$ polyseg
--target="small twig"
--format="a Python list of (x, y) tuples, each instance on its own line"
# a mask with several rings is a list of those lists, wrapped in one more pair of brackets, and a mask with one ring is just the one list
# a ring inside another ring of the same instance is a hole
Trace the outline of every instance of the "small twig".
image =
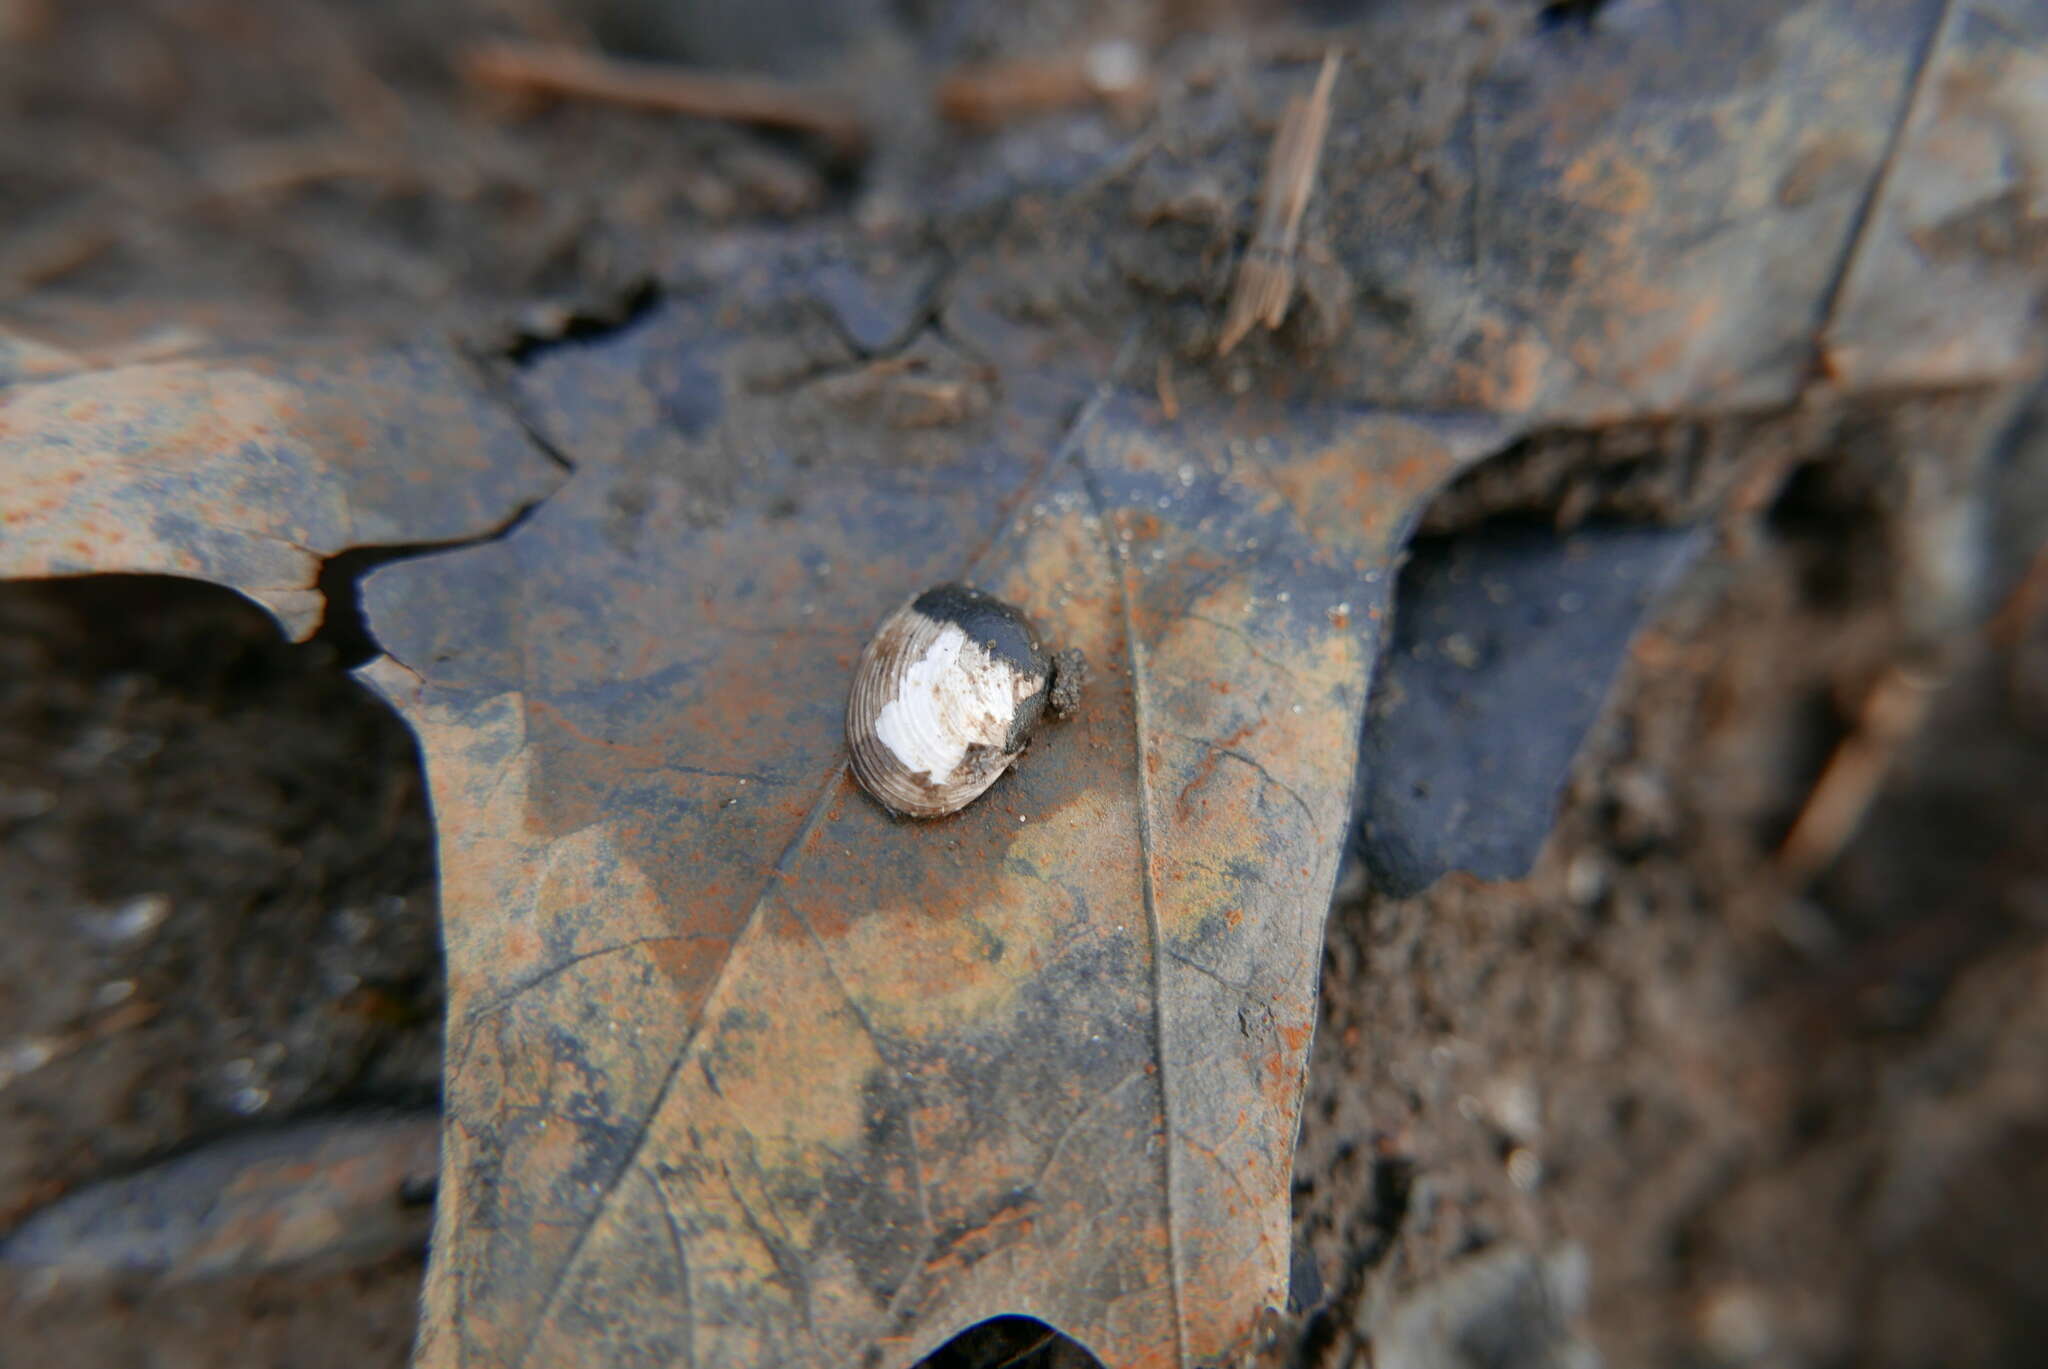
[(99, 1019), (59, 1035), (26, 1038), (10, 1043), (5, 1050), (0, 1050), (0, 1089), (4, 1089), (17, 1080), (99, 1041), (153, 1020), (160, 1013), (160, 1006), (150, 1002), (131, 1000)]
[(57, 280), (88, 265), (115, 246), (120, 237), (109, 221), (114, 212), (107, 204), (95, 203), (82, 212), (69, 214), (54, 224), (17, 234), (8, 251), (0, 255), (0, 298), (26, 293)]
[(1928, 709), (1937, 682), (1927, 676), (1900, 666), (1887, 670), (1864, 700), (1854, 730), (1837, 746), (1776, 856), (1777, 869), (1792, 885), (1802, 884), (1827, 866), (1847, 843), (1872, 803), (1900, 745), (1917, 730)]
[(256, 197), (286, 193), (310, 186), (342, 180), (371, 181), (386, 185), (411, 186), (428, 180), (426, 173), (359, 139), (325, 135), (312, 138), (246, 143), (229, 148), (211, 158), (204, 179), (208, 191), (198, 199)]
[(1080, 51), (1054, 56), (962, 66), (941, 79), (935, 95), (939, 114), (953, 122), (976, 127), (993, 127), (1021, 118), (1100, 101), (1128, 113), (1150, 101), (1154, 87), (1143, 52), (1127, 40), (1107, 40)]
[(1290, 100), (1271, 147), (1255, 231), (1238, 269), (1217, 349), (1218, 355), (1227, 355), (1257, 323), (1274, 330), (1283, 321), (1292, 302), (1295, 283), (1295, 258), (1302, 221), (1315, 184), (1330, 119), (1331, 96), (1340, 60), (1335, 50), (1327, 52), (1312, 94)]
[(651, 110), (809, 133), (823, 138), (843, 155), (858, 154), (868, 143), (867, 129), (850, 105), (821, 91), (767, 79), (717, 75), (664, 64), (616, 58), (564, 47), (515, 42), (496, 42), (476, 45), (465, 54), (461, 66), (466, 78), (479, 85), (519, 95), (550, 95), (594, 100)]
[(1170, 364), (1166, 357), (1162, 356), (1158, 359), (1156, 370), (1156, 391), (1162, 415), (1168, 422), (1178, 421), (1180, 411), (1179, 402)]

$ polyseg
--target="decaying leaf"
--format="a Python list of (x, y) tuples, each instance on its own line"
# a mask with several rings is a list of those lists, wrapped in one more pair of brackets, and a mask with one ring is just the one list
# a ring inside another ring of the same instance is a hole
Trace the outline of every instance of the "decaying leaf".
[[(579, 467), (563, 490), (506, 540), (374, 574), (365, 589), (374, 630), (394, 656), (371, 673), (422, 734), (441, 825), (450, 986), (449, 1153), (424, 1362), (911, 1363), (969, 1323), (1013, 1311), (1062, 1327), (1117, 1365), (1182, 1363), (1244, 1342), (1261, 1307), (1285, 1302), (1288, 1177), (1321, 934), (1350, 789), (1349, 759), (1395, 550), (1426, 494), (1497, 438), (1490, 425), (1309, 409), (1159, 414), (1144, 399), (1101, 393), (1065, 426), (1051, 406), (903, 464), (830, 465), (786, 444), (793, 405), (750, 398), (737, 382), (753, 346), (680, 305), (615, 338), (548, 352), (525, 380), (539, 423)], [(912, 590), (958, 577), (1026, 607), (1051, 639), (1083, 648), (1097, 675), (1078, 717), (1041, 735), (1017, 771), (956, 817), (926, 825), (891, 819), (847, 779), (841, 725), (852, 664), (872, 625)], [(693, 453), (750, 441), (748, 479), (716, 524), (687, 526)], [(680, 373), (719, 421), (685, 442), (663, 415)]]
[(1526, 876), (1540, 852), (1574, 757), (1648, 611), (1708, 542), (1705, 530), (1593, 523), (1567, 535), (1537, 526), (1486, 527), (1449, 538), (1419, 540), (1399, 579), (1393, 634), (1376, 678), (1359, 756), (1358, 846), (1376, 887), (1400, 897), (1416, 893), (1453, 869), (1493, 880)]
[[(2041, 47), (2023, 25), (1982, 24), (1983, 43), (1954, 50), (1956, 66), (1939, 82), (1917, 80), (1948, 6), (1940, 0), (1747, 1), (1711, 10), (1674, 3), (1628, 6), (1627, 18), (1512, 46), (1480, 74), (1426, 163), (1431, 194), (1416, 194), (1410, 167), (1354, 163), (1349, 149), (1375, 114), (1365, 65), (1340, 84), (1316, 202), (1345, 268), (1379, 303), (1323, 360), (1348, 393), (1404, 408), (1478, 407), (1572, 424), (1709, 409), (1725, 412), (1787, 403), (1811, 377), (1819, 326), (1865, 223), (1889, 222), (1888, 204), (1919, 178), (1889, 166), (1889, 129), (1938, 92), (2040, 62)], [(1977, 155), (1944, 164), (1955, 202), (1995, 198), (2019, 165)], [(1941, 346), (1978, 352), (2006, 330), (2006, 307), (1985, 316), (1948, 308), (1937, 317)]]
[(37, 1270), (49, 1278), (74, 1282), (141, 1274), (171, 1283), (311, 1265), (364, 1262), (420, 1247), (427, 1232), (428, 1203), (436, 1179), (439, 1121), (433, 1114), (391, 1114), (324, 1119), (230, 1138), (141, 1170), (88, 1186), (43, 1209), (0, 1240), (0, 1264)]
[[(286, 363), (210, 357), (98, 372), (36, 349), (0, 349), (0, 574), (159, 569), (225, 580), (306, 628), (319, 558), (347, 546), (472, 538), (554, 489), (507, 537), (380, 569), (364, 585), (370, 627), (390, 653), (365, 671), (421, 733), (439, 828), (450, 1002), (444, 1178), (420, 1359), (429, 1365), (906, 1363), (982, 1316), (1023, 1312), (1073, 1334), (1114, 1365), (1190, 1364), (1231, 1351), (1285, 1291), (1288, 1178), (1324, 909), (1347, 817), (1354, 746), (1399, 544), (1431, 489), (1519, 426), (1786, 403), (1812, 382), (1823, 330), (1843, 383), (1916, 383), (2018, 368), (2017, 306), (1935, 312), (1904, 358), (1877, 352), (1898, 238), (1919, 244), (1930, 176), (1948, 208), (2011, 203), (2021, 244), (2039, 188), (1985, 149), (2017, 145), (2040, 42), (1999, 47), (1990, 4), (1812, 0), (1714, 13), (1648, 4), (1571, 42), (1517, 47), (1473, 78), (1428, 167), (1359, 153), (1374, 68), (1343, 84), (1317, 189), (1336, 256), (1371, 306), (1305, 370), (1175, 370), (1170, 414), (1150, 400), (1170, 342), (1117, 283), (1102, 236), (1127, 219), (1113, 178), (1073, 170), (1012, 216), (988, 208), (1016, 188), (994, 174), (957, 198), (983, 217), (939, 284), (877, 294), (877, 327), (844, 327), (853, 236), (791, 266), (785, 241), (737, 236), (676, 267), (667, 296), (627, 325), (531, 349), (515, 382), (524, 420), (577, 467), (565, 483), (505, 407), (444, 349)], [(840, 730), (848, 673), (875, 620), (918, 587), (965, 576), (1019, 604), (1097, 670), (1084, 707), (966, 812), (930, 826), (892, 821), (846, 781)], [(977, 388), (912, 428), (849, 401), (848, 365), (881, 365), (931, 315), (918, 357)], [(2034, 297), (2041, 276), (2017, 250), (2000, 298)]]
[(2025, 0), (1951, 0), (1917, 75), (1915, 97), (1897, 122), (1896, 149), (1846, 268), (1842, 294), (1824, 338), (1830, 372), (1858, 388), (1892, 385), (1971, 384), (2006, 376), (2040, 355), (2041, 307), (2048, 299), (2048, 189), (2048, 11)]
[[(269, 608), (297, 638), (317, 627), (324, 603), (315, 583), (325, 557), (355, 546), (447, 542), (489, 533), (554, 486), (561, 474), (451, 350), (426, 345), (366, 355), (356, 352), (213, 356), (72, 372), (48, 361), (0, 396), (0, 576), (25, 577), (120, 571), (182, 574), (227, 584)], [(48, 355), (25, 346), (9, 349), (17, 357)]]

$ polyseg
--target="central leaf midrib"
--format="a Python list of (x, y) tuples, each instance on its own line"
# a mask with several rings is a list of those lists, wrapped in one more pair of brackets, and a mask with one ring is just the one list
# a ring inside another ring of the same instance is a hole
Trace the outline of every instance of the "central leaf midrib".
[(1085, 444), (1077, 444), (1075, 457), (1097, 516), (1106, 552), (1116, 570), (1125, 630), (1125, 651), (1132, 682), (1134, 745), (1133, 754), (1138, 792), (1141, 893), (1151, 939), (1153, 1043), (1159, 1081), (1163, 1127), (1161, 1175), (1169, 1283), (1178, 1364), (1188, 1365), (1183, 1282), (1174, 1184), (1177, 1128), (1165, 1043), (1164, 1014), (1165, 937), (1158, 912), (1154, 874), (1153, 795), (1146, 764), (1150, 693), (1141, 655), (1134, 608), (1133, 569), (1126, 548), (1116, 533), (1108, 503), (1085, 459)]

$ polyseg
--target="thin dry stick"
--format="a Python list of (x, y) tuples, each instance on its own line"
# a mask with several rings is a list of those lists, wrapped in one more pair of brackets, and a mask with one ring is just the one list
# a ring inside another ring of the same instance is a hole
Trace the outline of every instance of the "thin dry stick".
[(53, 225), (16, 234), (6, 251), (0, 253), (0, 299), (29, 292), (81, 269), (117, 245), (120, 236), (108, 222), (114, 211), (104, 203), (94, 203), (84, 211), (69, 213)]
[(1930, 705), (1935, 686), (1933, 679), (1903, 667), (1892, 667), (1880, 679), (1860, 708), (1856, 729), (1836, 748), (1777, 854), (1777, 868), (1791, 883), (1802, 884), (1830, 864), (1854, 833), (1878, 791), (1900, 746), (1918, 729)]
[(226, 149), (209, 160), (204, 179), (208, 190), (194, 199), (273, 195), (338, 180), (362, 180), (406, 187), (430, 180), (427, 172), (390, 155), (376, 144), (347, 136), (319, 136), (246, 143)]
[(1132, 112), (1149, 101), (1155, 88), (1144, 52), (1128, 40), (1102, 40), (1089, 48), (1060, 55), (962, 66), (953, 70), (939, 82), (934, 99), (942, 117), (964, 125), (990, 127), (1021, 118), (1099, 101)]
[(105, 1017), (58, 1035), (17, 1039), (5, 1054), (0, 1054), (0, 1091), (15, 1081), (98, 1041), (153, 1020), (161, 1010), (157, 1004), (135, 999), (119, 1006)]
[[(1778, 868), (1798, 883), (1825, 869), (1852, 835), (1875, 796), (1899, 747), (1918, 729), (1929, 708), (1938, 681), (1904, 667), (1893, 667), (1882, 676), (1860, 709), (1856, 729), (1836, 748), (1777, 855)], [(2038, 551), (2018, 584), (1986, 625), (1986, 634), (1994, 647), (2011, 651), (2048, 598), (2048, 547)]]
[(1219, 355), (1227, 355), (1257, 322), (1272, 330), (1283, 321), (1292, 302), (1295, 282), (1295, 259), (1302, 219), (1314, 187), (1329, 126), (1331, 96), (1339, 63), (1337, 52), (1328, 51), (1311, 95), (1290, 100), (1271, 147), (1254, 235), (1239, 265), (1217, 349)]
[(620, 59), (565, 47), (513, 42), (495, 42), (472, 47), (462, 61), (466, 77), (479, 85), (520, 95), (548, 95), (588, 99), (678, 114), (816, 134), (844, 154), (858, 153), (867, 144), (867, 130), (850, 105), (822, 92), (767, 79), (716, 75), (658, 63)]

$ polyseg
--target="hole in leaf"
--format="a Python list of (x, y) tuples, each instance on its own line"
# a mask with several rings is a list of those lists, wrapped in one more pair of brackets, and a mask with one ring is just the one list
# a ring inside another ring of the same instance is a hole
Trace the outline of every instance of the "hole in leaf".
[(918, 1363), (917, 1369), (1103, 1369), (1102, 1362), (1077, 1341), (1034, 1318), (1012, 1315), (992, 1318), (965, 1329)]

